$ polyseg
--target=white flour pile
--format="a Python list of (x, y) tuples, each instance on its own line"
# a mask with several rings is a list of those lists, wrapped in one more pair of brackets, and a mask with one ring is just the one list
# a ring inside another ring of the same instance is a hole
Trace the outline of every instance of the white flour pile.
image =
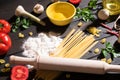
[(62, 40), (61, 38), (56, 36), (50, 35), (49, 36), (44, 33), (39, 33), (37, 37), (30, 37), (24, 42), (22, 47), (24, 50), (24, 52), (22, 53), (24, 56), (32, 58), (38, 56), (38, 55), (42, 56), (46, 55), (44, 56), (49, 56), (49, 53), (54, 50), (55, 50), (55, 48), (59, 45)]

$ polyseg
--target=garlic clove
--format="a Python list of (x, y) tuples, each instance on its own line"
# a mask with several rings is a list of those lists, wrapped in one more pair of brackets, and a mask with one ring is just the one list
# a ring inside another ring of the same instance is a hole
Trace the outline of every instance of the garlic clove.
[(106, 9), (101, 9), (98, 13), (98, 18), (102, 20), (107, 20), (109, 17), (109, 11)]
[(44, 11), (44, 7), (40, 4), (36, 4), (33, 8), (34, 13), (39, 14), (40, 14)]

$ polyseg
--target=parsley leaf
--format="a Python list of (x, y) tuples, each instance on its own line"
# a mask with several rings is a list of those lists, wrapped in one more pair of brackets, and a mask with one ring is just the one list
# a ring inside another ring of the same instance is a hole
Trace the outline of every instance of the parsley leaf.
[(81, 18), (82, 18), (82, 20), (86, 22), (93, 21), (94, 20), (94, 16), (92, 14), (91, 10), (88, 8), (82, 8), (84, 9), (77, 8), (76, 11), (77, 11), (75, 17), (74, 15), (74, 19)]
[(86, 22), (93, 21), (95, 19), (93, 14), (91, 10), (91, 9), (96, 8), (96, 6), (97, 0), (90, 0), (88, 4), (88, 7), (82, 8), (83, 9), (77, 8), (76, 9), (76, 16), (75, 14), (74, 19), (76, 19), (80, 18), (84, 21)]
[(88, 7), (93, 9), (97, 8), (96, 7), (97, 0), (90, 0), (89, 4), (88, 2)]
[(102, 49), (101, 52), (105, 58), (106, 56), (107, 58), (108, 53), (109, 54), (113, 55), (113, 59), (115, 57), (120, 57), (120, 51), (119, 53), (115, 51), (114, 47), (112, 46), (110, 42), (106, 42), (108, 43), (105, 43), (105, 48)]

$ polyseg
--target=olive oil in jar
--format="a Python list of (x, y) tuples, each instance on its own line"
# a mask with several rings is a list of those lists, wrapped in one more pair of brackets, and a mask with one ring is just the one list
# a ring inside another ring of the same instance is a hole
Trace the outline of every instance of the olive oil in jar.
[(115, 15), (120, 14), (120, 0), (102, 0), (103, 2), (103, 7), (108, 10), (109, 10), (110, 15)]

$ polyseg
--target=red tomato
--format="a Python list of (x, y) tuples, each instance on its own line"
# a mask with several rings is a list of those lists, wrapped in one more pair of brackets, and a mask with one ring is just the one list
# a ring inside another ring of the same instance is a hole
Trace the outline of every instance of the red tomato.
[(24, 66), (18, 65), (16, 67), (15, 65), (12, 69), (11, 80), (27, 80), (29, 73), (28, 68)]
[(1, 18), (0, 23), (0, 32), (9, 33), (11, 29), (11, 27), (9, 23), (5, 20), (2, 20)]
[(78, 4), (82, 1), (80, 0), (69, 0), (70, 3), (74, 4)]
[(0, 55), (6, 54), (11, 47), (11, 39), (8, 34), (0, 32)]

